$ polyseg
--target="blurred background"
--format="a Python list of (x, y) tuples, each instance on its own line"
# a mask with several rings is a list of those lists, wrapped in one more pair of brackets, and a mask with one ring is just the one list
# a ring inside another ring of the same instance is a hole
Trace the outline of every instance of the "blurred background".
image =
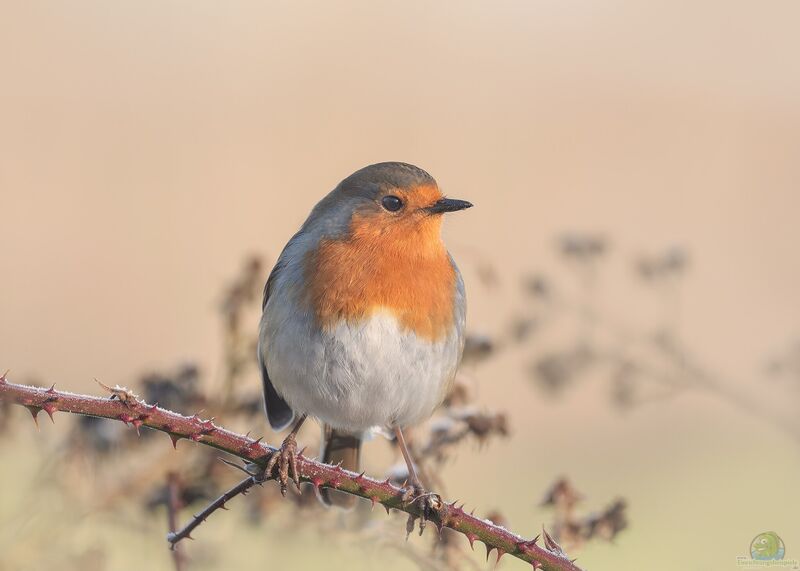
[[(93, 378), (161, 398), (183, 412), (223, 408), (218, 423), (279, 442), (256, 406), (261, 385), (249, 351), (258, 323), (261, 287), (278, 253), (315, 203), (354, 169), (387, 159), (411, 162), (429, 171), (448, 195), (473, 201), (477, 207), (447, 220), (444, 238), (466, 277), (471, 354), (459, 377), (463, 393), (434, 425), (419, 430), (420, 444), (471, 416), (491, 420), (489, 431), (472, 431), (429, 465), (448, 495), (528, 536), (555, 528), (579, 564), (591, 570), (733, 570), (755, 535), (771, 529), (785, 541), (787, 559), (800, 553), (797, 480), (800, 469), (800, 229), (800, 70), (797, 2), (573, 2), (569, 1), (407, 2), (21, 1), (0, 2), (0, 369), (11, 368), (10, 380), (101, 394)], [(133, 430), (81, 422), (62, 414), (36, 431), (24, 410), (0, 410), (0, 569), (131, 569), (134, 563), (172, 570), (160, 489), (169, 470), (190, 487), (212, 487), (186, 496), (181, 522), (237, 474), (213, 459), (199, 471), (199, 447), (183, 441), (175, 453), (164, 435), (136, 440)], [(427, 535), (404, 542), (404, 522), (379, 510), (323, 514), (297, 498), (280, 503), (271, 484), (213, 516), (185, 547), (187, 569), (266, 568), (270, 565), (343, 569), (492, 568), (460, 538), (448, 556)], [(390, 445), (376, 439), (365, 450), (367, 472), (381, 477), (397, 459)], [(319, 433), (312, 424), (299, 438), (313, 450)], [(500, 567), (522, 570), (526, 564), (504, 557)]]

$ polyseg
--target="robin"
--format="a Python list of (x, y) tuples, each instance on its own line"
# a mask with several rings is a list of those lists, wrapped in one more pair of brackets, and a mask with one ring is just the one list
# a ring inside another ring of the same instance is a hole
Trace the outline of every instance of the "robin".
[[(433, 176), (415, 166), (395, 161), (369, 165), (346, 178), (314, 207), (304, 224), (284, 248), (265, 285), (258, 349), (267, 418), (274, 430), (294, 426), (266, 468), (269, 474), (278, 463), (278, 478), (285, 495), (290, 470), (297, 488), (296, 435), (308, 415), (317, 418), (323, 425), (322, 461), (358, 472), (363, 433), (377, 426), (393, 431), (408, 468), (409, 480), (414, 496), (425, 493), (403, 436), (403, 429), (429, 418), (443, 399), (459, 365), (464, 345), (466, 301), (463, 280), (441, 237), (442, 214), (472, 207), (469, 202), (443, 197)], [(349, 506), (355, 498), (322, 488), (319, 498), (326, 504)]]

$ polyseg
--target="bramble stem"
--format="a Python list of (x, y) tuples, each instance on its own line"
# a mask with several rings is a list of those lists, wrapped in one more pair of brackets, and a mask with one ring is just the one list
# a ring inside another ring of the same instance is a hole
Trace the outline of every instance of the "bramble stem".
[[(43, 409), (50, 417), (57, 411), (118, 420), (136, 428), (145, 427), (167, 433), (175, 446), (180, 439), (188, 439), (223, 451), (265, 468), (271, 455), (278, 451), (274, 447), (215, 425), (213, 421), (200, 419), (197, 415), (189, 417), (143, 402), (125, 389), (111, 389), (113, 398), (104, 398), (30, 386), (9, 383), (3, 375), (0, 379), (0, 400), (24, 406), (35, 416)], [(545, 571), (580, 571), (545, 531), (543, 547), (537, 544), (538, 537), (528, 541), (502, 527), (467, 513), (453, 503), (443, 503), (432, 515), (430, 521), (439, 527), (447, 527), (465, 535), (471, 544), (476, 540), (484, 542), (488, 551), (496, 549), (499, 557), (507, 553)], [(310, 483), (316, 487), (329, 487), (379, 503), (389, 509), (397, 509), (418, 518), (422, 515), (419, 502), (403, 502), (403, 490), (387, 481), (380, 481), (297, 455), (297, 464), (301, 481)], [(246, 479), (236, 487), (245, 486)]]

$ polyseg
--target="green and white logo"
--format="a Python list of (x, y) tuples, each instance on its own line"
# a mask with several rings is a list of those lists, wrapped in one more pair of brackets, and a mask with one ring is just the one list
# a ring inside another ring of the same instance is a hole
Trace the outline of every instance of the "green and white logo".
[(751, 543), (750, 548), (750, 553), (753, 560), (783, 560), (785, 555), (785, 548), (782, 540), (776, 533), (771, 531), (762, 533), (755, 537)]
[(794, 569), (800, 569), (800, 563), (797, 559), (785, 560), (785, 547), (781, 538), (774, 531), (768, 531), (759, 534), (751, 541), (750, 548), (750, 557), (741, 556), (737, 558), (737, 566), (745, 568), (780, 567)]

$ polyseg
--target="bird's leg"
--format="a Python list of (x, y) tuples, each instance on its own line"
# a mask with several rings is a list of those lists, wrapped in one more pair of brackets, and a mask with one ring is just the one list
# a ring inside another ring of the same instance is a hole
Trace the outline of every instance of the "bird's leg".
[(416, 488), (423, 489), (422, 483), (417, 474), (414, 463), (405, 441), (401, 428), (397, 427), (394, 430), (395, 436), (404, 459), (407, 465), (409, 476), (409, 483)]
[[(421, 502), (421, 507), (420, 535), (424, 529), (426, 522), (435, 511), (441, 508), (442, 502), (440, 497), (434, 493), (427, 492), (423, 486), (406, 443), (401, 429), (397, 426), (394, 431), (397, 442), (408, 468), (409, 478), (409, 487), (403, 492), (403, 503), (410, 503)], [(409, 517), (409, 533), (413, 528), (413, 516)]]
[(292, 479), (300, 492), (300, 478), (297, 466), (297, 447), (296, 436), (307, 417), (304, 413), (296, 422), (294, 426), (283, 442), (279, 450), (275, 451), (271, 456), (265, 469), (265, 474), (268, 478), (272, 473), (273, 469), (277, 463), (277, 473), (276, 478), (280, 482), (281, 492), (285, 497), (287, 491), (290, 469), (292, 474)]

